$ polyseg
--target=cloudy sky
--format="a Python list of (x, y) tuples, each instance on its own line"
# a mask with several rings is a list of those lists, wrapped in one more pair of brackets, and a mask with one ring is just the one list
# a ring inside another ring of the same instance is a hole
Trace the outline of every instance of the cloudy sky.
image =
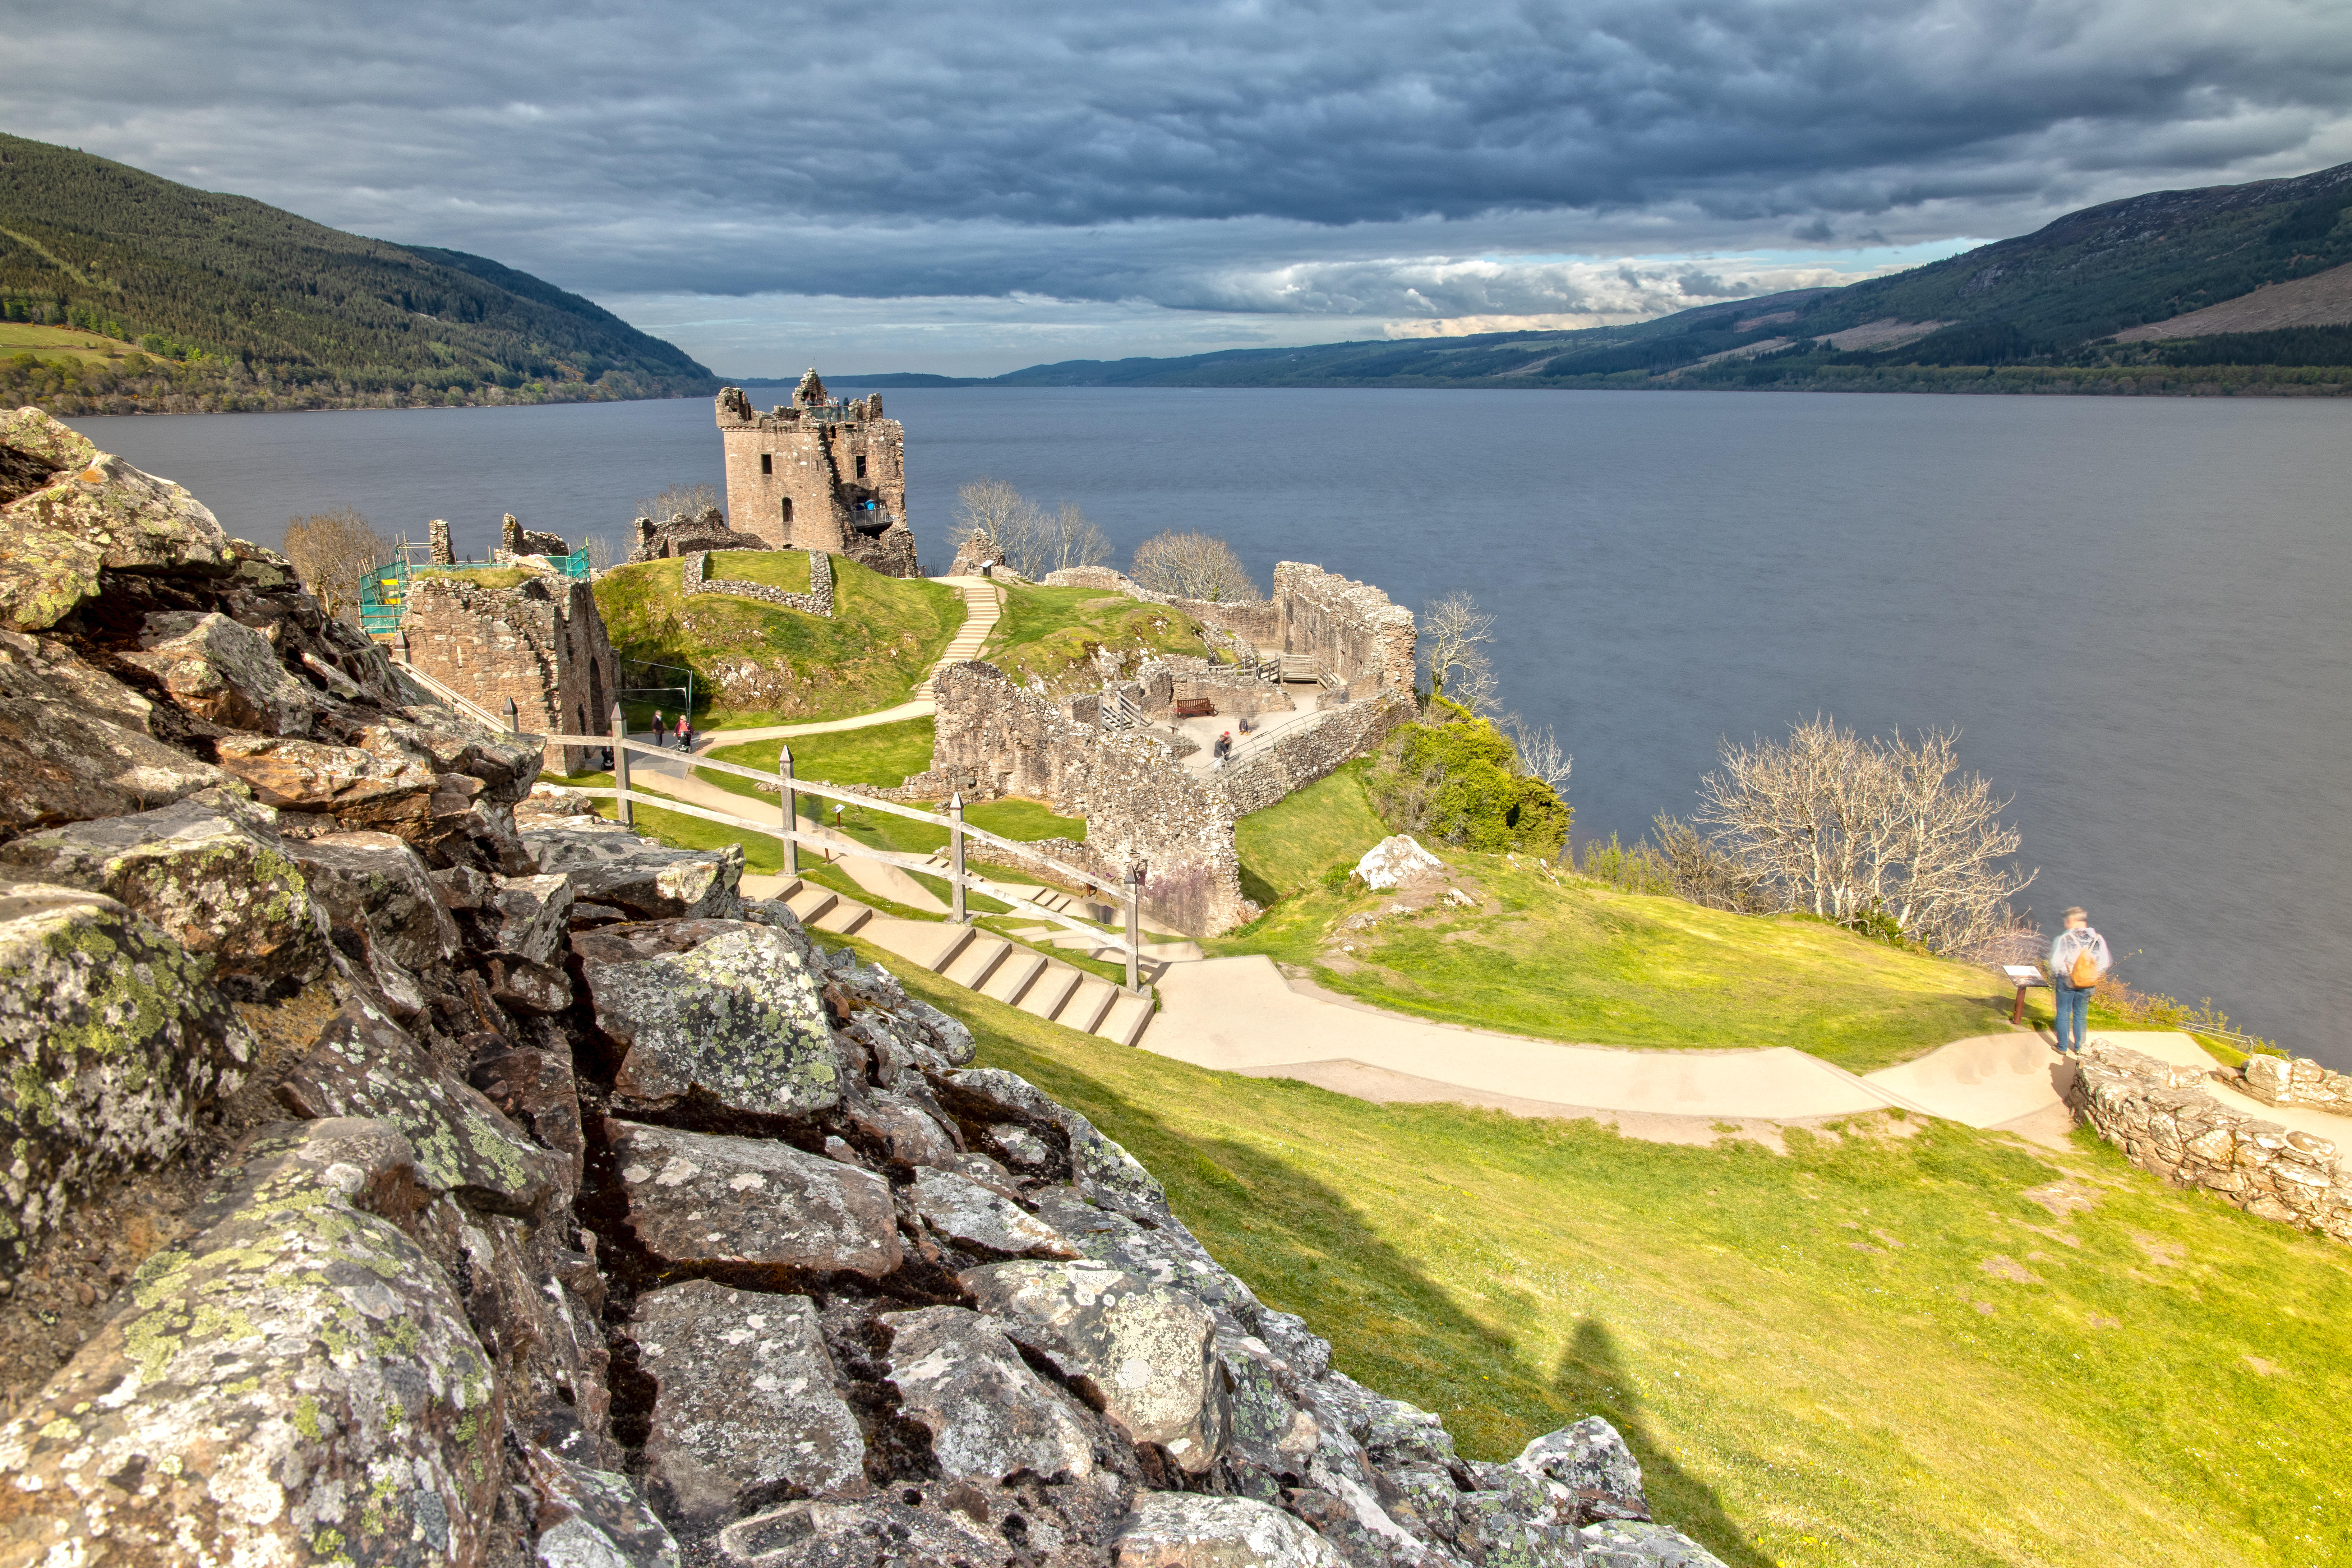
[(2146, 190), (2292, 174), (2352, 159), (2352, 0), (1613, 0), (1181, 4), (1055, 0), (727, 5), (318, 0), (0, 0), (0, 128), (108, 155), (182, 182), (252, 195), (341, 228), (487, 254), (586, 294), (730, 375), (784, 374), (802, 366), (990, 374), (1041, 361), (1635, 320), (1712, 300), (1864, 276), (2029, 229), (2068, 209)]

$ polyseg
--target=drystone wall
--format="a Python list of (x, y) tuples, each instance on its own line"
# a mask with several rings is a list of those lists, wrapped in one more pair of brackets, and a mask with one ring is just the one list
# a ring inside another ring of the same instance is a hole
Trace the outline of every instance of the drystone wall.
[(2251, 1213), (2352, 1243), (2352, 1178), (2332, 1141), (2235, 1113), (2198, 1087), (2207, 1077), (2202, 1069), (2172, 1066), (2127, 1048), (2094, 1044), (2080, 1058), (2068, 1102), (2081, 1119), (2137, 1164), (2175, 1184), (2213, 1191)]
[[(489, 588), (454, 574), (415, 578), (410, 586), (402, 626), (411, 663), (496, 716), (512, 699), (522, 731), (542, 734), (591, 734), (604, 731), (618, 684), (617, 661), (588, 583), (539, 575), (511, 588)], [(545, 766), (566, 774), (584, 771), (591, 763), (587, 748), (550, 745), (545, 750)]]
[[(2265, 1055), (2252, 1055), (2232, 1074), (2232, 1086), (2267, 1104), (2305, 1106), (2352, 1117), (2352, 1076), (2335, 1072), (2311, 1058), (2287, 1058)], [(2352, 1132), (2352, 1123), (2347, 1123), (2347, 1132)]]
[(21, 1160), (5, 1177), (0, 1563), (407, 1564), (407, 1568), (1708, 1568), (1717, 1559), (1650, 1515), (1638, 1462), (1597, 1417), (1538, 1436), (1507, 1464), (1464, 1460), (1438, 1417), (1355, 1384), (1305, 1322), (1265, 1306), (1189, 1233), (1148, 1171), (1085, 1119), (1012, 1073), (979, 1067), (968, 1028), (740, 889), (740, 852), (668, 850), (533, 789), (538, 753), (428, 704), (356, 630), (325, 618), (278, 556), (225, 538), (206, 510), (30, 412), (0, 418), (0, 482), (47, 481), (0, 498), (0, 765), (19, 787), (0, 797), (0, 1129)]
[(524, 529), (518, 517), (510, 513), (502, 516), (500, 544), (495, 559), (504, 560), (520, 556), (534, 555), (558, 559), (568, 556), (572, 552), (569, 543), (560, 535)]
[(1043, 692), (1015, 685), (993, 665), (975, 661), (949, 666), (933, 679), (937, 700), (933, 776), (977, 800), (1018, 795), (1043, 801), (1057, 812), (1087, 819), (1087, 862), (1102, 869), (1105, 882), (1123, 881), (1127, 867), (1146, 866), (1148, 900), (1156, 879), (1168, 897), (1155, 906), (1155, 919), (1205, 935), (1249, 919), (1256, 910), (1241, 893), (1231, 811), (1208, 780), (1181, 767), (1156, 742), (1081, 721)]
[(446, 520), (434, 519), (428, 521), (428, 553), (431, 563), (441, 565), (454, 564), (455, 559), (449, 524)]
[(820, 551), (807, 552), (811, 586), (808, 592), (796, 594), (768, 585), (740, 580), (709, 578), (709, 552), (698, 552), (688, 558), (682, 571), (682, 589), (685, 594), (720, 593), (754, 599), (830, 619), (834, 609), (834, 573), (829, 553)]
[(1382, 691), (1362, 700), (1328, 709), (1261, 740), (1248, 740), (1213, 777), (1235, 816), (1263, 809), (1376, 748), (1393, 730), (1412, 719), (1416, 708), (1410, 692)]
[(1206, 699), (1213, 703), (1218, 715), (1255, 717), (1265, 712), (1296, 710), (1296, 700), (1277, 682), (1258, 678), (1254, 668), (1213, 663), (1197, 656), (1173, 655), (1147, 659), (1140, 664), (1132, 681), (1124, 683), (1147, 718), (1159, 721), (1172, 717), (1177, 702)]

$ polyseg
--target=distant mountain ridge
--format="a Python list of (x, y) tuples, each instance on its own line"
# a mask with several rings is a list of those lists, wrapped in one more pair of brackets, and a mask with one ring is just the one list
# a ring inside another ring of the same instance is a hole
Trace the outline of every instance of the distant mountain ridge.
[[(59, 412), (564, 401), (709, 394), (719, 380), (679, 348), (639, 331), (591, 301), (485, 257), (352, 236), (239, 195), (205, 192), (79, 152), (0, 133), (0, 389)], [(41, 368), (26, 365), (52, 346), (77, 351)], [(73, 329), (137, 349), (115, 352)]]
[[(2352, 163), (2294, 178), (2144, 195), (2067, 214), (2037, 231), (1881, 279), (1708, 305), (1624, 327), (1353, 342), (1159, 359), (1059, 362), (986, 378), (835, 376), (842, 385), (1676, 387), (1891, 390), (2339, 393), (2352, 388)], [(2247, 297), (2283, 286), (2273, 306)]]

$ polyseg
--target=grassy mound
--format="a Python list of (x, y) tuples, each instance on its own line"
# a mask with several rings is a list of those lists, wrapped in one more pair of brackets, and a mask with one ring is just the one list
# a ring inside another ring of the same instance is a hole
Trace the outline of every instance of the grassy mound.
[[(1358, 771), (1346, 769), (1237, 824), (1236, 841), (1253, 898), (1281, 898), (1257, 922), (1211, 945), (1219, 953), (1260, 952), (1312, 969), (1326, 986), (1399, 1012), (1561, 1041), (1648, 1047), (1794, 1047), (1858, 1072), (1890, 1065), (1954, 1039), (2000, 1029), (2013, 995), (1982, 969), (1898, 950), (1806, 916), (1734, 916), (1665, 897), (1634, 895), (1567, 874), (1534, 858), (1438, 849), (1488, 896), (1478, 910), (1442, 906), (1402, 916), (1384, 913), (1395, 900), (1319, 874), (1348, 868), (1385, 832), (1367, 804)], [(1341, 932), (1342, 921), (1371, 913), (1379, 922)]]
[(1210, 655), (1199, 623), (1170, 607), (1088, 588), (1052, 588), (1006, 584), (1003, 608), (982, 657), (1023, 683), (1034, 673), (1054, 688), (1066, 680), (1074, 668), (1090, 659), (1097, 647), (1124, 651)]
[[(703, 730), (847, 717), (904, 702), (962, 624), (966, 606), (955, 590), (929, 581), (884, 576), (845, 558), (835, 557), (835, 616), (825, 618), (725, 594), (682, 595), (680, 559), (616, 568), (598, 580), (593, 592), (613, 644), (625, 657), (692, 668), (696, 673), (696, 721)], [(756, 570), (800, 574), (799, 588), (806, 589), (804, 553), (782, 552), (772, 560), (738, 573), (751, 581)], [(719, 564), (736, 573), (734, 563), (760, 561), (756, 552), (721, 552)]]
[(1178, 1213), (1268, 1304), (1304, 1315), (1354, 1377), (1443, 1414), (1469, 1457), (1503, 1460), (1533, 1436), (1590, 1412), (1617, 1423), (1642, 1460), (1654, 1507), (1738, 1568), (1843, 1564), (2305, 1564), (2352, 1555), (2346, 1479), (2333, 1443), (2341, 1367), (2352, 1342), (2352, 1251), (2163, 1186), (2083, 1134), (2067, 1152), (2031, 1152), (1998, 1134), (1876, 1120), (1816, 1137), (1791, 1132), (1785, 1157), (1740, 1140), (1707, 1148), (1641, 1144), (1586, 1122), (1531, 1121), (1458, 1107), (1370, 1105), (1302, 1085), (1213, 1073), (1058, 1028), (895, 963), (908, 988), (971, 1024), (985, 1064), (1015, 1069), (1091, 1118), (1160, 1175)]

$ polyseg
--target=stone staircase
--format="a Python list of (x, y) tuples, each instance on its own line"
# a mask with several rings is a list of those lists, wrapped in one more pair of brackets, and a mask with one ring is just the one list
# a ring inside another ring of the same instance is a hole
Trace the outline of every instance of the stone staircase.
[(985, 579), (967, 577), (936, 579), (958, 587), (967, 605), (966, 620), (929, 674), (915, 688), (913, 695), (918, 700), (934, 699), (933, 678), (945, 666), (979, 658), (1001, 615), (1001, 600), (996, 587)]
[[(1127, 1046), (1138, 1044), (1154, 1015), (1150, 994), (1133, 994), (1096, 974), (977, 927), (882, 916), (866, 905), (802, 878), (786, 878), (773, 896), (785, 903), (806, 926), (828, 932), (856, 935), (974, 992), (1043, 1018)], [(1073, 904), (1068, 895), (1046, 889), (1050, 896)]]

